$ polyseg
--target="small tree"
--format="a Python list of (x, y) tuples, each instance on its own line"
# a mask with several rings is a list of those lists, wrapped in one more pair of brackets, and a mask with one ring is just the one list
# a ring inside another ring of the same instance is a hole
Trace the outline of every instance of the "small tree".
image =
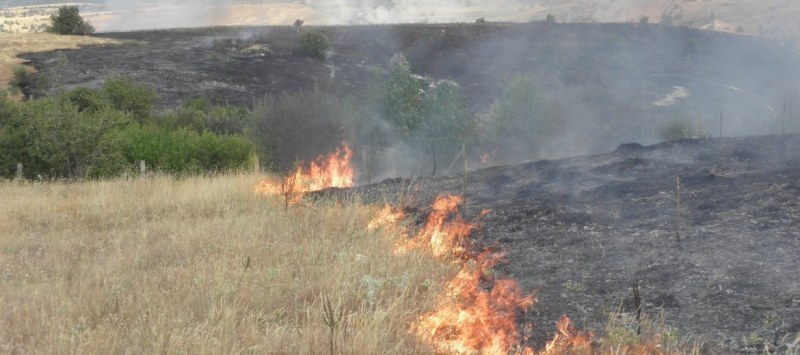
[(319, 59), (323, 59), (326, 57), (326, 53), (331, 50), (331, 44), (327, 36), (319, 32), (313, 31), (309, 31), (301, 34), (300, 40), (303, 52), (306, 54)]
[(649, 22), (649, 17), (645, 15), (642, 15), (639, 20), (640, 24), (648, 24)]
[(304, 22), (304, 20), (300, 19), (296, 19), (296, 20), (293, 24), (294, 27), (299, 28), (303, 26)]
[(51, 15), (51, 25), (47, 32), (50, 32), (65, 35), (87, 35), (93, 33), (95, 30), (93, 26), (87, 22), (80, 16), (78, 6), (61, 6), (56, 14)]

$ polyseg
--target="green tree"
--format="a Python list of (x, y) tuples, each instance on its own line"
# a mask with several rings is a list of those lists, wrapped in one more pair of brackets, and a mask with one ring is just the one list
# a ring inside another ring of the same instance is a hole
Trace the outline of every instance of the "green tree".
[(423, 123), (422, 134), (426, 142), (435, 144), (439, 156), (451, 159), (457, 154), (461, 147), (462, 143), (468, 143), (474, 139), (475, 123), (467, 107), (462, 99), (459, 86), (454, 82), (444, 80), (437, 83), (427, 91), (423, 99), (422, 108)]
[(305, 54), (318, 59), (325, 59), (332, 46), (328, 38), (322, 33), (315, 31), (308, 31), (301, 34), (300, 40), (301, 48)]
[(423, 119), (422, 86), (419, 79), (413, 75), (409, 62), (403, 54), (397, 54), (391, 59), (388, 69), (388, 75), (374, 81), (369, 90), (371, 96), (370, 101), (375, 103), (378, 113), (391, 122), (400, 135), (407, 138), (415, 134)]
[(558, 133), (562, 129), (563, 121), (558, 108), (549, 102), (541, 91), (532, 75), (520, 75), (507, 80), (505, 84), (501, 98), (497, 100), (488, 113), (484, 116), (482, 124), (485, 126), (483, 132), (485, 143), (503, 151), (510, 156), (517, 156), (521, 154), (531, 157), (536, 154), (537, 149), (545, 143), (551, 143)]
[(55, 14), (51, 15), (51, 24), (47, 31), (50, 32), (65, 35), (87, 35), (94, 32), (94, 27), (83, 19), (80, 15), (78, 6), (61, 6)]

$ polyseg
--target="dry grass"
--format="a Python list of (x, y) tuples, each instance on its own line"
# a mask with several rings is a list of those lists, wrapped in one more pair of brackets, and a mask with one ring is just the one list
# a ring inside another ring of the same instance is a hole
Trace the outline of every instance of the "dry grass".
[(295, 207), (285, 213), (281, 201), (257, 196), (254, 191), (259, 176), (246, 174), (176, 180), (165, 176), (146, 180), (73, 183), (18, 184), (0, 181), (0, 330), (0, 353), (312, 353), (327, 352), (329, 339), (323, 316), (323, 295), (330, 298), (332, 306), (344, 314), (335, 334), (338, 353), (404, 353), (424, 351), (408, 333), (408, 324), (434, 303), (450, 267), (420, 254), (392, 255), (392, 232), (367, 232), (365, 227), (377, 209), (355, 203), (341, 205), (325, 200), (307, 208)]
[(90, 45), (104, 45), (120, 43), (114, 40), (87, 36), (66, 36), (47, 33), (0, 33), (0, 89), (5, 88), (9, 82), (13, 79), (13, 69), (23, 64), (23, 60), (17, 57), (22, 54), (41, 52), (63, 49), (72, 49)]

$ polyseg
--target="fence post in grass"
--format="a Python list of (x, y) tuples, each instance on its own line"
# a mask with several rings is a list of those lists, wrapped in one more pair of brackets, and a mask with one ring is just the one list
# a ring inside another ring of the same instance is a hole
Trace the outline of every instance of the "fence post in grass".
[(146, 164), (144, 160), (140, 160), (139, 163), (140, 179), (144, 179), (146, 174)]
[(255, 155), (254, 160), (254, 167), (253, 167), (255, 175), (256, 174), (260, 174), (261, 172), (260, 160), (258, 156), (259, 155)]
[(16, 172), (15, 176), (16, 180), (20, 181), (22, 180), (24, 175), (23, 172), (23, 165), (22, 163), (18, 163), (16, 167)]

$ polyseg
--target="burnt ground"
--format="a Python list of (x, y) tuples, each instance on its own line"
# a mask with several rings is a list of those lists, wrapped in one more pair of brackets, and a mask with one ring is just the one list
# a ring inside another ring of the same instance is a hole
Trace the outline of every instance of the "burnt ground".
[[(206, 97), (213, 102), (247, 105), (264, 96), (320, 87), (329, 88), (340, 96), (364, 94), (368, 77), (386, 66), (393, 54), (405, 53), (415, 73), (457, 82), (474, 112), (483, 113), (501, 95), (505, 79), (532, 72), (540, 88), (540, 94), (558, 107), (569, 130), (570, 149), (551, 149), (560, 157), (607, 151), (624, 142), (656, 142), (658, 128), (680, 117), (701, 124), (707, 133), (718, 136), (720, 108), (725, 107), (724, 136), (778, 133), (775, 122), (784, 101), (794, 102), (800, 77), (800, 58), (791, 44), (752, 37), (668, 26), (631, 24), (513, 24), (489, 23), (485, 24), (422, 24), (310, 28), (325, 33), (333, 44), (333, 55), (325, 61), (308, 58), (298, 53), (300, 30), (288, 27), (233, 27), (166, 30), (102, 34), (98, 36), (132, 41), (122, 45), (91, 47), (73, 50), (53, 52), (24, 55), (39, 72), (38, 76), (53, 85), (99, 87), (107, 76), (129, 75), (159, 91), (161, 108), (172, 107), (189, 98)], [(800, 113), (790, 104), (787, 129), (800, 131)], [(673, 101), (663, 101), (678, 88), (686, 90)]]
[[(519, 281), (526, 290), (537, 293), (539, 301), (535, 308), (537, 328), (534, 341), (542, 344), (562, 314), (567, 314), (583, 329), (600, 330), (610, 313), (622, 304), (629, 311), (633, 308), (631, 283), (639, 281), (644, 310), (653, 315), (663, 308), (667, 324), (678, 328), (681, 335), (706, 342), (711, 352), (762, 352), (764, 342), (777, 343), (786, 335), (800, 334), (800, 155), (800, 136), (768, 136), (679, 141), (646, 147), (636, 144), (622, 145), (614, 152), (592, 156), (492, 167), (468, 173), (465, 213), (473, 219), (485, 208), (492, 212), (482, 219), (483, 229), (477, 237), (483, 245), (497, 246), (508, 251), (508, 263), (501, 267), (502, 273)], [(371, 202), (384, 202), (411, 190), (417, 208), (425, 209), (439, 193), (463, 193), (463, 175), (437, 178), (396, 179), (351, 190)], [(676, 218), (676, 175), (681, 179), (681, 211)], [(676, 239), (675, 224), (680, 223), (680, 240)]]

